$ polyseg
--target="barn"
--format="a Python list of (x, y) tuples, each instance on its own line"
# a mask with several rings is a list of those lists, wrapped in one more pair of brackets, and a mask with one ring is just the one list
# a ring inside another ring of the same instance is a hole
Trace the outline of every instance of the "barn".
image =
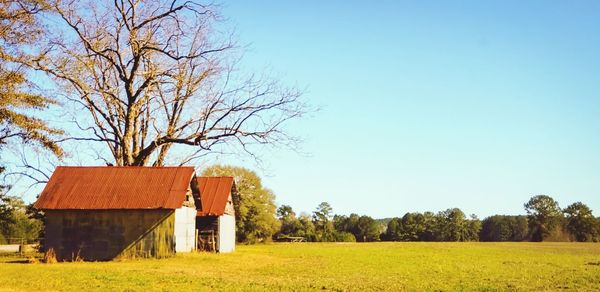
[(197, 207), (197, 212), (196, 227), (198, 230), (198, 247), (203, 250), (214, 251), (222, 253), (233, 252), (235, 249), (236, 236), (235, 229), (235, 212), (233, 203), (233, 199), (237, 194), (235, 182), (233, 177), (198, 177), (197, 182), (200, 193), (200, 203)]
[(171, 256), (178, 252), (190, 252), (196, 248), (196, 202), (199, 195), (197, 189), (194, 167), (57, 167), (34, 206), (45, 212), (44, 249), (54, 249), (58, 260), (69, 260), (77, 258), (88, 260), (109, 260), (122, 257), (150, 257), (161, 258)]

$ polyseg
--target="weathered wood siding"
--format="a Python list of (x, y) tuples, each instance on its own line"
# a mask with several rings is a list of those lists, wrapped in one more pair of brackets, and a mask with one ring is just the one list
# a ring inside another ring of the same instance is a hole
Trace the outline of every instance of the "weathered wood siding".
[(57, 210), (46, 212), (45, 241), (44, 249), (53, 248), (59, 260), (70, 260), (78, 256), (86, 260), (109, 260), (121, 257), (131, 258), (136, 257), (153, 257), (160, 258), (172, 256), (175, 252), (174, 235), (174, 229), (175, 221), (174, 210)]
[(230, 193), (224, 210), (224, 214), (232, 215), (235, 216), (235, 211), (233, 203), (232, 195), (230, 191)]

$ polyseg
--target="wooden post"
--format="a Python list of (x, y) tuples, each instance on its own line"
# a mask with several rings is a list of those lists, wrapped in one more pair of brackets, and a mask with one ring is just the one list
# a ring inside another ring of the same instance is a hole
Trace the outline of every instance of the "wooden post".
[(194, 245), (194, 250), (197, 251), (198, 249), (198, 238), (199, 234), (198, 229), (195, 229)]
[(216, 246), (215, 235), (213, 230), (211, 230), (211, 251), (216, 252)]

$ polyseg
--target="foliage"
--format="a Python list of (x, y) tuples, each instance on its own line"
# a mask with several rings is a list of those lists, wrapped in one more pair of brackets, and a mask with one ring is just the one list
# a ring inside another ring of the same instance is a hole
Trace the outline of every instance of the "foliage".
[(586, 241), (592, 241), (599, 234), (595, 233), (599, 230), (595, 227), (596, 222), (596, 218), (593, 217), (592, 211), (588, 206), (580, 202), (575, 202), (564, 209), (563, 212), (565, 213), (567, 221), (567, 230), (577, 239), (575, 240), (583, 242)]
[(249, 245), (239, 246), (233, 254), (213, 254), (207, 253), (181, 254), (174, 258), (159, 260), (143, 260), (106, 262), (61, 263), (57, 265), (6, 263), (13, 261), (27, 261), (14, 255), (0, 255), (0, 290), (33, 291), (62, 290), (73, 291), (112, 291), (127, 290), (144, 291), (167, 290), (181, 291), (194, 290), (227, 291), (251, 290), (272, 291), (459, 291), (551, 291), (567, 289), (577, 291), (596, 291), (600, 280), (598, 269), (600, 254), (600, 246), (595, 244), (539, 243), (400, 243), (378, 242), (357, 244), (311, 243), (289, 244)]
[(377, 221), (370, 217), (365, 215), (361, 216), (356, 214), (352, 214), (347, 217), (342, 215), (338, 215), (334, 216), (334, 225), (336, 230), (341, 233), (348, 233), (352, 234), (356, 241), (362, 242), (366, 242), (379, 241), (381, 232), (381, 225)]
[(296, 215), (291, 206), (287, 205), (281, 205), (277, 210), (277, 216), (281, 224), (280, 230), (276, 233), (275, 237), (278, 237), (282, 235), (291, 236), (297, 236), (302, 228), (302, 224), (301, 223), (296, 216)]
[(392, 218), (388, 223), (386, 230), (382, 235), (382, 239), (388, 241), (479, 241), (479, 232), (481, 228), (481, 223), (473, 214), (469, 220), (459, 208), (452, 208), (436, 214), (431, 212), (419, 213), (407, 213), (401, 218)]
[(0, 243), (11, 238), (18, 238), (30, 242), (36, 241), (39, 237), (42, 227), (42, 221), (31, 217), (27, 213), (27, 209), (25, 203), (19, 198), (5, 195), (0, 189)]
[(480, 234), (480, 241), (527, 241), (529, 232), (527, 218), (526, 216), (516, 216), (494, 215), (484, 219), (482, 223), (482, 228)]
[(329, 203), (325, 202), (321, 202), (317, 207), (312, 216), (316, 232), (316, 241), (327, 242), (331, 241), (335, 241), (335, 228), (331, 219), (333, 215), (332, 208)]
[(25, 54), (21, 46), (35, 43), (41, 35), (41, 27), (35, 17), (40, 11), (41, 6), (40, 1), (25, 0), (17, 1), (0, 1), (0, 145), (8, 143), (13, 139), (19, 139), (24, 143), (36, 144), (48, 149), (58, 156), (63, 156), (63, 150), (54, 140), (62, 131), (51, 127), (42, 119), (35, 117), (34, 112), (43, 110), (56, 103), (54, 99), (36, 94), (32, 92), (33, 85), (26, 77), (26, 73), (23, 68), (14, 64), (20, 60), (32, 57)]
[(232, 198), (234, 203), (236, 222), (236, 234), (238, 242), (245, 242), (249, 243), (269, 241), (273, 235), (279, 229), (280, 225), (279, 221), (275, 218), (276, 208), (274, 203), (275, 197), (272, 191), (264, 187), (259, 176), (254, 172), (245, 168), (230, 166), (215, 165), (205, 169), (202, 173), (203, 176), (231, 176), (235, 178), (237, 190), (237, 195)]
[(15, 219), (13, 215), (13, 210), (11, 204), (11, 198), (3, 193), (2, 189), (0, 189), (0, 239), (5, 238), (10, 234), (11, 226), (15, 223)]
[(562, 212), (557, 202), (549, 196), (545, 195), (538, 195), (531, 198), (524, 206), (528, 216), (529, 227), (531, 235), (531, 239), (534, 241), (542, 241), (550, 236), (553, 231), (560, 227)]
[(298, 219), (302, 227), (301, 228), (296, 235), (299, 236), (303, 237), (308, 241), (313, 242), (317, 241), (317, 237), (316, 235), (317, 233), (316, 228), (314, 224), (310, 215), (306, 214), (301, 214)]
[(357, 241), (355, 235), (349, 232), (340, 231), (336, 231), (335, 234), (335, 241), (338, 242), (355, 242)]

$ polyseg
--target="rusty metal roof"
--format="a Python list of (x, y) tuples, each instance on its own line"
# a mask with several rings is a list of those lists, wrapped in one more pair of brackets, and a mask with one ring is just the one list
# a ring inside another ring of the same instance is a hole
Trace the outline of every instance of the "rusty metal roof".
[(57, 209), (175, 209), (181, 207), (194, 174), (194, 167), (70, 167), (58, 166), (34, 206), (35, 208), (44, 210)]
[(233, 187), (234, 183), (233, 177), (198, 177), (197, 181), (200, 193), (201, 208), (198, 209), (197, 216), (220, 216), (224, 214), (228, 199)]

